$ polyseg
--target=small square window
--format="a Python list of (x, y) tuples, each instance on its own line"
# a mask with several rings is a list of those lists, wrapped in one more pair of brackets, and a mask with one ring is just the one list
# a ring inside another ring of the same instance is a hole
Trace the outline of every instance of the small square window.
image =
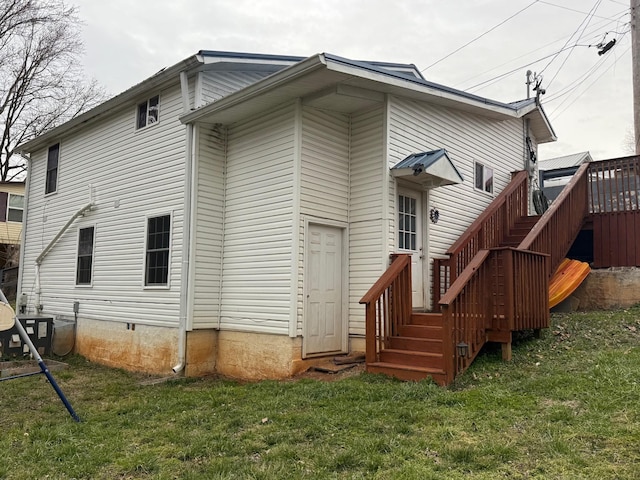
[(171, 215), (166, 215), (162, 216), (148, 218), (147, 225), (146, 252), (145, 279), (145, 286), (167, 286), (169, 275), (170, 247)]
[(159, 96), (156, 95), (138, 105), (137, 114), (137, 128), (140, 129), (153, 124), (157, 123), (159, 118)]
[(82, 228), (79, 230), (78, 243), (77, 268), (76, 275), (76, 285), (91, 285), (92, 277), (92, 270), (94, 247), (94, 235), (95, 227), (90, 227)]
[(475, 189), (486, 191), (485, 192), (493, 194), (493, 180), (494, 176), (493, 169), (486, 166), (482, 164), (475, 162)]
[(24, 196), (15, 194), (9, 194), (7, 209), (7, 221), (14, 222), (22, 222), (23, 220), (24, 200)]
[(50, 147), (48, 151), (46, 179), (45, 194), (56, 192), (57, 188), (58, 167), (59, 157), (59, 143)]

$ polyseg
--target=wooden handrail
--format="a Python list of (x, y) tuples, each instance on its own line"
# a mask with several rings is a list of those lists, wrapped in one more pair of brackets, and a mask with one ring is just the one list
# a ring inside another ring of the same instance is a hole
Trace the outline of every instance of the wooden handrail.
[(550, 274), (552, 274), (565, 256), (578, 234), (588, 214), (588, 196), (587, 173), (590, 164), (584, 163), (577, 171), (550, 207), (542, 216), (518, 246), (518, 250), (529, 250), (550, 255)]
[(392, 262), (390, 266), (362, 298), (359, 303), (365, 304), (365, 329), (366, 339), (365, 346), (366, 350), (365, 357), (367, 364), (375, 362), (391, 337), (397, 334), (402, 325), (407, 324), (411, 318), (412, 308), (411, 265), (411, 254), (394, 254)]
[(487, 249), (483, 249), (478, 252), (463, 271), (450, 286), (440, 300), (439, 304), (442, 306), (449, 305), (460, 293), (474, 273), (482, 264), (488, 256), (491, 250)]
[[(501, 207), (506, 204), (508, 197), (519, 189), (528, 179), (528, 172), (523, 170), (516, 173), (513, 177), (511, 181), (507, 186), (475, 220), (459, 238), (445, 253), (452, 255), (460, 252), (469, 242), (471, 238), (477, 234), (491, 216)], [(528, 212), (526, 210), (526, 205), (524, 205), (525, 209), (519, 216), (526, 216)], [(492, 247), (490, 245), (485, 247)]]
[(388, 268), (383, 274), (365, 294), (358, 303), (363, 304), (367, 304), (376, 301), (382, 294), (392, 283), (393, 281), (411, 260), (411, 254), (394, 254), (394, 260)]

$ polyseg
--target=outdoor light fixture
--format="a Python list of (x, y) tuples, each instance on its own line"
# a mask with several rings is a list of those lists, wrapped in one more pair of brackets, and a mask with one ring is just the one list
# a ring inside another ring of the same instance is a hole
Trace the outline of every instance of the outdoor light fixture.
[(456, 346), (458, 357), (466, 358), (468, 356), (469, 350), (469, 346), (466, 342), (461, 342), (456, 345)]

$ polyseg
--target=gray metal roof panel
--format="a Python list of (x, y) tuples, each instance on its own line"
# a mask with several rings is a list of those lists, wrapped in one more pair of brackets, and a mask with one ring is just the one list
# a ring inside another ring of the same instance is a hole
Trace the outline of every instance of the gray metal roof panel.
[(329, 60), (349, 66), (360, 68), (406, 80), (434, 89), (489, 105), (505, 108), (516, 111), (517, 109), (513, 104), (500, 102), (449, 87), (422, 79), (417, 78), (412, 75), (400, 73), (395, 71), (379, 67), (375, 63), (371, 63), (360, 61), (351, 60), (331, 54), (325, 53), (324, 56)]

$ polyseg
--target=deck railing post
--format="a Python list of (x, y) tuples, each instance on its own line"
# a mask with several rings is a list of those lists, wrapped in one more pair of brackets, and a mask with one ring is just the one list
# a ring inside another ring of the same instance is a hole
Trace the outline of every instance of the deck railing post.
[(511, 248), (503, 250), (505, 270), (504, 272), (505, 292), (505, 304), (506, 309), (505, 314), (507, 323), (505, 328), (510, 331), (512, 331), (515, 323), (515, 293), (514, 284), (515, 280), (514, 271), (513, 250)]

